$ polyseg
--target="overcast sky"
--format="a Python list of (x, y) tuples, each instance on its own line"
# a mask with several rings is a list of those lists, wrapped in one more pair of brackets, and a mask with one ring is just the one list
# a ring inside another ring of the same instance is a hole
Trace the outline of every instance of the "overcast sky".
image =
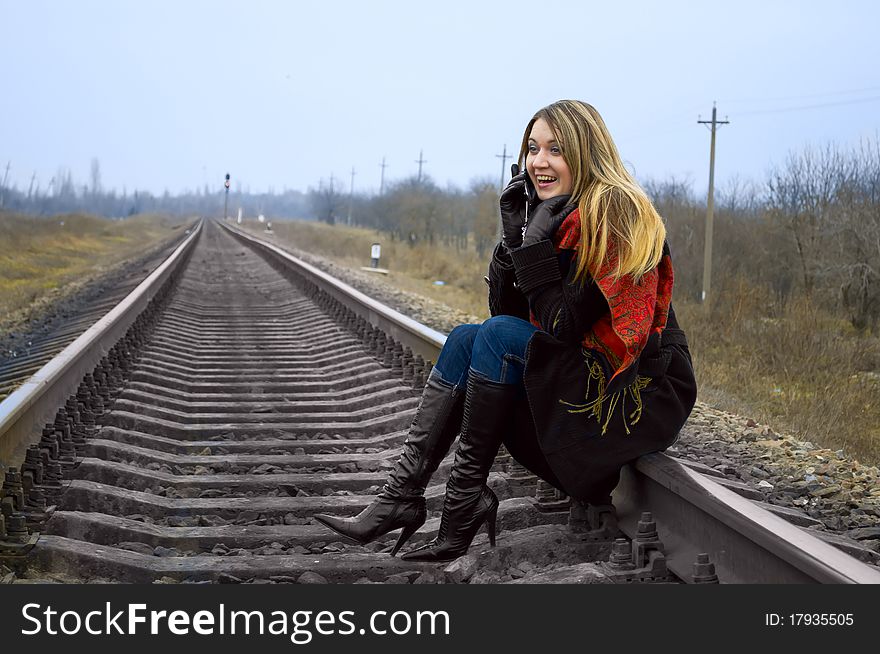
[(880, 3), (870, 1), (812, 2), (626, 2), (334, 1), (90, 1), (0, 0), (0, 177), (10, 160), (9, 183), (26, 190), (34, 171), (43, 190), (60, 166), (70, 168), (79, 183), (86, 182), (92, 157), (100, 159), (104, 187), (177, 192), (209, 183), (218, 190), (227, 171), (251, 192), (309, 187), (332, 176), (347, 189), (354, 166), (356, 191), (378, 191), (383, 155), (388, 181), (416, 174), (420, 149), (424, 152), (424, 170), (440, 184), (467, 185), (475, 176), (500, 177), (502, 147), (514, 150), (533, 111), (561, 97), (587, 100), (602, 113), (625, 160), (639, 178), (688, 178), (698, 193), (706, 193), (710, 132), (696, 120), (710, 117), (713, 99), (731, 123), (718, 132), (716, 178), (721, 188), (734, 175), (759, 180), (791, 150), (829, 141), (850, 145), (880, 130)]

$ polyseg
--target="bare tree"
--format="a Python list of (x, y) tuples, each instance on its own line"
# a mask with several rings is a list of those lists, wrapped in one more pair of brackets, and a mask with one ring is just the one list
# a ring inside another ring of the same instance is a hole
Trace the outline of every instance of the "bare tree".
[(840, 296), (843, 306), (848, 313), (851, 324), (858, 329), (876, 329), (880, 320), (880, 141), (864, 141), (858, 150), (853, 151), (847, 161), (846, 183), (841, 185), (836, 200), (836, 234)]
[(56, 182), (55, 187), (55, 196), (63, 202), (69, 202), (76, 198), (75, 184), (70, 170), (65, 168), (59, 168), (55, 178)]
[(832, 231), (832, 211), (834, 199), (843, 178), (843, 161), (839, 151), (835, 146), (829, 145), (820, 151), (808, 148), (799, 153), (791, 153), (784, 166), (772, 171), (768, 185), (768, 206), (775, 217), (786, 225), (795, 244), (803, 288), (808, 297), (812, 297), (819, 277), (827, 273), (829, 253), (826, 246)]
[(498, 196), (497, 185), (494, 180), (485, 179), (473, 182), (470, 189), (471, 197), (470, 207), (471, 227), (474, 237), (475, 247), (479, 256), (484, 258), (488, 253), (489, 249), (498, 241), (500, 220), (498, 205)]
[(345, 197), (340, 187), (331, 175), (329, 183), (325, 183), (324, 179), (320, 180), (318, 189), (310, 189), (308, 195), (308, 201), (313, 211), (318, 219), (331, 225), (335, 224), (337, 215), (340, 215), (345, 201)]
[(742, 178), (739, 174), (734, 174), (719, 191), (718, 208), (736, 214), (756, 215), (762, 207), (760, 187), (752, 180)]

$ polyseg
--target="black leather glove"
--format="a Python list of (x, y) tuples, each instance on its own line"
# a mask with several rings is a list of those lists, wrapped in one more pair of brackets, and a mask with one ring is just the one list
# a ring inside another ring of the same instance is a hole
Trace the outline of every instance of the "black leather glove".
[(499, 203), (502, 223), (502, 242), (509, 251), (522, 246), (523, 228), (525, 223), (527, 207), (526, 188), (526, 172), (513, 176), (501, 195)]
[(543, 240), (551, 240), (566, 217), (575, 209), (575, 205), (566, 206), (571, 195), (560, 195), (543, 201), (535, 210), (529, 218), (522, 244), (523, 248)]

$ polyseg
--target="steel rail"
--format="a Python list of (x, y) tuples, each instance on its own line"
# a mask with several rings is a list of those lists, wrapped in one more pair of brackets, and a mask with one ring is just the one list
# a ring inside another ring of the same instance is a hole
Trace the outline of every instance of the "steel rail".
[(661, 453), (645, 455), (622, 470), (620, 483), (613, 494), (613, 503), (617, 509), (621, 527), (628, 536), (635, 537), (641, 511), (651, 511), (658, 525), (658, 532), (665, 546), (668, 567), (683, 580), (691, 580), (693, 563), (700, 552), (709, 554), (720, 580), (725, 583), (880, 583), (880, 572), (814, 536), (807, 531), (788, 522)]
[(420, 355), (427, 361), (435, 361), (446, 340), (446, 336), (440, 332), (430, 328), (396, 311), (291, 254), (280, 247), (219, 221), (217, 222), (238, 238), (253, 245), (270, 254), (317, 285), (317, 287), (388, 335), (404, 346), (408, 346), (414, 354)]
[[(621, 529), (631, 538), (636, 537), (639, 518), (643, 511), (651, 511), (657, 522), (669, 569), (685, 582), (692, 579), (694, 562), (698, 553), (709, 553), (721, 583), (880, 583), (880, 572), (740, 496), (703, 475), (687, 468), (661, 452), (642, 457), (622, 470), (621, 480), (613, 495)], [(243, 240), (271, 253), (311, 280), (343, 304), (428, 360), (435, 361), (445, 341), (445, 336), (387, 307), (271, 243), (221, 222), (226, 229)]]
[(41, 368), (0, 404), (0, 469), (23, 459), (28, 446), (39, 441), (43, 426), (50, 421), (69, 396), (75, 392), (85, 374), (90, 373), (147, 306), (157, 291), (186, 258), (201, 232), (202, 224), (201, 220), (171, 255), (118, 304)]

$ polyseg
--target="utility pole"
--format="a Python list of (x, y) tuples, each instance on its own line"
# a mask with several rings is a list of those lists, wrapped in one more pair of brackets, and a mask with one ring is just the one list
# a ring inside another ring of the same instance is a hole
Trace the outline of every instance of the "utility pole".
[(27, 198), (28, 202), (29, 201), (31, 200), (34, 184), (36, 177), (36, 171), (34, 171), (32, 175), (30, 183)]
[(381, 169), (380, 186), (380, 196), (384, 195), (384, 179), (385, 169), (387, 165), (385, 161), (385, 156), (383, 156), (382, 162), (380, 165)]
[(350, 226), (352, 223), (352, 211), (353, 195), (353, 191), (354, 179), (356, 172), (354, 167), (352, 167), (351, 172), (351, 180), (349, 201), (347, 223)]
[(2, 187), (0, 187), (0, 208), (4, 207), (5, 194), (6, 186), (8, 178), (8, 174), (11, 166), (11, 159), (7, 164), (3, 180)]
[(712, 117), (711, 121), (698, 120), (698, 124), (711, 125), (710, 167), (707, 206), (706, 231), (705, 236), (703, 282), (702, 293), (700, 299), (702, 303), (707, 303), (709, 298), (711, 283), (711, 274), (713, 227), (714, 197), (714, 174), (716, 131), (719, 125), (729, 124), (729, 120), (717, 121), (717, 109), (713, 101)]
[(501, 158), (502, 160), (501, 175), (499, 189), (499, 193), (503, 191), (504, 185), (504, 180), (506, 168), (506, 160), (512, 158), (514, 155), (507, 155), (506, 150), (506, 144), (505, 144), (501, 155), (495, 154), (496, 158)]
[(418, 181), (420, 184), (422, 180), (422, 165), (427, 162), (427, 161), (423, 159), (423, 150), (420, 149), (420, 159), (415, 162), (419, 164)]
[(331, 173), (330, 178), (330, 182), (328, 199), (329, 211), (329, 224), (335, 225), (336, 221), (336, 201), (334, 189), (334, 175), (335, 174)]

